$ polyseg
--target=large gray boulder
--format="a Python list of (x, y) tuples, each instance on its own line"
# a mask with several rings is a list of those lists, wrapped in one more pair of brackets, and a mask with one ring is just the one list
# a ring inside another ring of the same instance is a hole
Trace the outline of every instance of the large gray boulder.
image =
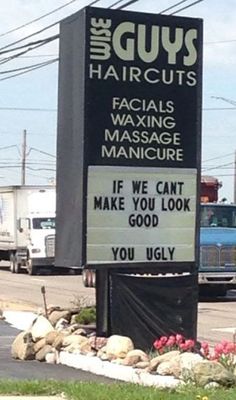
[(226, 369), (223, 365), (218, 362), (214, 361), (202, 361), (193, 366), (192, 372), (194, 380), (197, 385), (204, 386), (211, 382), (215, 382), (223, 386), (229, 387), (235, 385), (236, 381), (234, 374)]
[(29, 332), (25, 332), (25, 331), (19, 333), (14, 340), (11, 347), (11, 354), (13, 358), (23, 360), (31, 360), (35, 358), (34, 342), (32, 336), (33, 335)]

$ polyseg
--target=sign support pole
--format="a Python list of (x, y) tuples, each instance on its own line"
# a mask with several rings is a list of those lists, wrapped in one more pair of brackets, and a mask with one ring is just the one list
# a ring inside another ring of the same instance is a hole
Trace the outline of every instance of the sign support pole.
[(109, 271), (106, 267), (104, 270), (96, 270), (96, 314), (96, 330), (97, 336), (103, 336), (108, 337), (110, 332), (110, 318), (109, 314), (110, 304), (109, 293), (110, 289), (109, 276)]

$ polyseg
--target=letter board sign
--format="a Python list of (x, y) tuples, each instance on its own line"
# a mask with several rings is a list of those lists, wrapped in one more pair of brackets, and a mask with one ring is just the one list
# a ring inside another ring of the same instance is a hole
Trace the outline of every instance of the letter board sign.
[[(106, 265), (115, 266), (123, 265), (136, 266), (152, 263), (177, 266), (184, 263), (195, 265), (196, 261), (198, 194), (200, 164), (201, 98), (202, 74), (202, 21), (198, 19), (88, 7), (61, 23), (60, 38), (58, 143), (58, 163), (57, 174), (58, 196), (57, 206), (58, 232), (57, 247), (60, 261), (74, 265), (97, 267)], [(68, 243), (71, 255), (66, 254), (66, 238), (72, 239), (75, 233), (78, 239), (75, 247)]]

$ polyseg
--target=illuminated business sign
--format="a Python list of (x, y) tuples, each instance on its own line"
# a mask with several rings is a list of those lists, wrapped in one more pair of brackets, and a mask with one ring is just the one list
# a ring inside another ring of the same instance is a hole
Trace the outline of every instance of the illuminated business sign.
[[(61, 54), (65, 61), (64, 83), (72, 93), (70, 101), (64, 98), (67, 122), (64, 128), (65, 134), (64, 147), (59, 143), (63, 151), (71, 145), (71, 154), (77, 151), (78, 163), (83, 169), (83, 176), (80, 180), (80, 190), (83, 207), (80, 211), (83, 233), (83, 244), (81, 248), (81, 264), (90, 266), (159, 263), (196, 263), (196, 216), (200, 167), (201, 98), (202, 72), (202, 23), (199, 19), (87, 7), (78, 14), (78, 18), (72, 17), (65, 22), (61, 31)], [(69, 168), (64, 180), (72, 180), (76, 186), (76, 178), (69, 176)], [(73, 58), (69, 61), (69, 47), (73, 53)], [(68, 149), (67, 162), (71, 163)], [(78, 72), (78, 84), (75, 78)], [(67, 41), (62, 38), (67, 36)]]

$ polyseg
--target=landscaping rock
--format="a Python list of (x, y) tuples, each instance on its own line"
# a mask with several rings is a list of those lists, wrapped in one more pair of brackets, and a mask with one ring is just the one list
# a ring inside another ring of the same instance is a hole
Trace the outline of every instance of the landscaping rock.
[(89, 343), (93, 349), (98, 350), (102, 349), (102, 347), (103, 349), (105, 345), (106, 347), (107, 341), (108, 339), (104, 337), (91, 336), (89, 339)]
[(123, 360), (123, 365), (130, 366), (135, 366), (140, 360), (140, 356), (136, 355), (129, 355), (131, 356), (126, 356)]
[(11, 349), (11, 354), (13, 358), (23, 360), (31, 360), (35, 358), (34, 344), (32, 336), (33, 335), (29, 332), (22, 332), (17, 335), (12, 344)]
[(46, 341), (45, 345), (46, 344), (52, 345), (55, 341), (57, 338), (58, 337), (60, 336), (60, 332), (59, 332), (55, 330), (48, 332), (45, 337), (45, 343)]
[(192, 379), (192, 371), (194, 366), (200, 362), (203, 361), (203, 357), (200, 355), (195, 353), (189, 352), (185, 352), (180, 354), (179, 359), (180, 369), (180, 373), (178, 376), (173, 369), (173, 374), (175, 377), (179, 377), (185, 379)]
[(11, 352), (13, 358), (18, 358), (22, 360), (30, 360), (35, 359), (53, 364), (66, 362), (66, 364), (81, 369), (95, 371), (98, 366), (106, 376), (137, 383), (159, 386), (165, 386), (165, 382), (175, 387), (189, 381), (205, 388), (212, 388), (220, 386), (229, 387), (236, 384), (236, 366), (233, 374), (219, 362), (206, 360), (199, 354), (195, 352), (174, 350), (152, 358), (141, 349), (135, 349), (130, 337), (119, 335), (113, 335), (108, 338), (96, 336), (95, 325), (83, 325), (76, 322), (72, 323), (73, 313), (53, 307), (50, 312), (45, 313), (49, 316), (50, 321), (42, 315), (37, 317), (29, 331), (22, 332), (17, 336), (12, 344)]
[(129, 351), (134, 349), (134, 345), (132, 341), (129, 337), (118, 335), (113, 335), (108, 338), (106, 348), (106, 353), (111, 356), (114, 356), (118, 358), (125, 358), (127, 354)]
[(54, 328), (50, 322), (43, 316), (39, 316), (35, 321), (32, 326), (30, 330), (34, 341), (36, 341), (46, 336), (46, 334), (52, 331), (54, 331)]
[(69, 336), (63, 332), (58, 332), (58, 334), (55, 339), (53, 343), (52, 342), (52, 347), (53, 347), (57, 350), (59, 351), (61, 348), (63, 344), (63, 342), (66, 336)]
[(162, 363), (162, 362), (169, 361), (173, 358), (179, 355), (181, 351), (175, 350), (168, 352), (161, 355), (159, 355), (151, 359), (148, 370), (149, 372), (154, 371), (156, 371), (158, 365)]
[(38, 351), (35, 355), (35, 359), (38, 361), (45, 361), (46, 357), (47, 354), (51, 352), (52, 352), (52, 346), (50, 345), (45, 345), (43, 348)]
[(69, 321), (68, 323), (67, 319), (62, 318), (58, 320), (55, 326), (55, 328), (57, 331), (61, 331), (67, 329), (69, 329)]
[(45, 361), (50, 364), (56, 364), (57, 362), (57, 357), (55, 352), (50, 352), (46, 354), (45, 357)]
[(67, 325), (70, 321), (71, 317), (71, 312), (68, 310), (55, 310), (51, 312), (48, 319), (53, 326), (57, 326), (56, 325), (59, 320), (63, 319), (67, 321)]
[(147, 369), (149, 366), (149, 362), (141, 361), (137, 363), (134, 367), (138, 369)]
[(149, 361), (149, 357), (143, 350), (139, 349), (135, 349), (130, 351), (129, 351), (126, 356), (127, 359), (127, 357), (131, 357), (135, 356), (139, 357), (139, 361), (143, 361), (147, 362)]
[(46, 344), (46, 340), (47, 339), (43, 338), (39, 340), (34, 344), (34, 349), (35, 353), (36, 353), (43, 348)]
[(79, 335), (68, 335), (70, 336), (66, 336), (63, 340), (63, 344), (62, 345), (64, 349), (64, 351), (72, 352), (76, 352), (81, 350), (82, 346), (85, 350), (85, 346), (88, 346), (87, 349), (88, 347), (90, 352), (91, 350), (91, 346), (89, 345), (89, 341), (87, 337)]
[(178, 356), (173, 357), (168, 361), (164, 361), (162, 362), (158, 365), (156, 370), (157, 374), (164, 376), (167, 375), (172, 375), (178, 378), (179, 378), (181, 374), (180, 359), (180, 355), (176, 355)]
[(223, 365), (218, 362), (214, 361), (203, 361), (198, 363), (194, 366), (192, 371), (194, 379), (197, 385), (204, 386), (211, 382), (215, 382), (220, 384), (220, 385), (228, 387), (235, 385), (236, 382), (235, 377), (232, 372), (228, 371)]

